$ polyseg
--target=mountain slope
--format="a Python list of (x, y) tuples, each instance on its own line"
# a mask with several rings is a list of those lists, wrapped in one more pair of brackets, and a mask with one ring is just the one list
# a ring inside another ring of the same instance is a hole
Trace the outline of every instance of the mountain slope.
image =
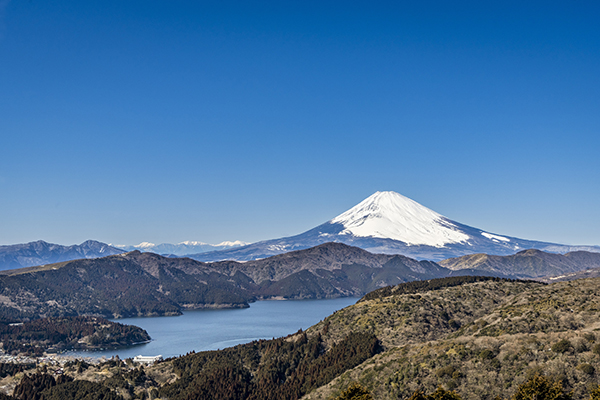
[(600, 268), (593, 268), (587, 270), (576, 272), (546, 277), (542, 277), (537, 279), (537, 280), (548, 283), (552, 283), (559, 282), (576, 280), (581, 279), (596, 278), (600, 278)]
[(437, 213), (395, 192), (377, 192), (354, 207), (330, 221), (331, 224), (340, 224), (345, 227), (339, 234), (350, 234), (357, 237), (370, 237), (384, 239), (389, 239), (401, 241), (408, 245), (424, 245), (438, 247), (453, 243), (466, 243), (470, 237), (463, 233), (449, 220)]
[[(198, 263), (185, 258), (171, 265), (170, 259), (149, 253), (135, 252), (90, 260), (84, 259), (49, 265), (35, 269), (16, 270), (10, 275), (0, 275), (0, 321), (18, 321), (43, 317), (86, 315), (92, 315), (110, 318), (165, 315), (179, 315), (183, 309), (221, 306), (238, 307), (247, 307), (247, 302), (252, 296), (245, 290), (238, 287), (225, 276), (198, 269), (192, 274), (183, 272), (187, 262)], [(147, 259), (145, 265), (138, 262), (140, 258)]]
[(46, 241), (39, 241), (22, 244), (0, 246), (0, 270), (12, 269), (54, 263), (71, 260), (85, 258), (96, 258), (123, 253), (123, 250), (111, 246), (97, 241), (91, 240), (86, 241), (79, 245), (64, 246), (45, 242)]
[(391, 290), (387, 295), (359, 302), (335, 313), (307, 331), (309, 337), (327, 331), (327, 342), (334, 343), (349, 332), (370, 332), (380, 339), (385, 351), (349, 370), (331, 382), (304, 396), (305, 400), (333, 398), (355, 381), (367, 387), (376, 399), (407, 399), (417, 390), (432, 392), (438, 387), (456, 391), (465, 400), (509, 398), (523, 382), (537, 374), (541, 374), (562, 382), (568, 391), (573, 391), (573, 399), (587, 399), (591, 388), (597, 387), (600, 382), (598, 367), (600, 360), (600, 325), (599, 321), (600, 297), (597, 290), (600, 279), (587, 279), (542, 286), (533, 282), (511, 282), (494, 280), (413, 292)]
[(398, 255), (375, 254), (357, 247), (350, 246), (340, 243), (327, 243), (299, 251), (294, 251), (273, 256), (265, 259), (249, 261), (244, 263), (227, 261), (213, 263), (214, 267), (225, 272), (240, 271), (249, 276), (258, 283), (267, 280), (279, 280), (284, 277), (303, 270), (307, 270), (311, 272), (322, 271), (331, 271), (340, 269), (345, 265), (361, 265), (368, 268), (380, 268), (384, 265), (396, 260), (398, 264), (403, 264), (415, 277), (421, 274), (425, 276), (444, 275), (449, 272), (435, 263), (427, 261), (419, 261)]
[(490, 258), (497, 261), (494, 268), (468, 263), (460, 270), (454, 260), (448, 260), (452, 270), (430, 261), (418, 261), (401, 255), (375, 254), (340, 243), (327, 243), (313, 248), (291, 252), (260, 260), (244, 262), (228, 261), (205, 263), (188, 258), (173, 258), (138, 251), (95, 259), (84, 259), (2, 272), (0, 276), (0, 321), (16, 321), (44, 316), (95, 315), (111, 318), (134, 316), (179, 314), (182, 310), (215, 307), (247, 307), (249, 302), (259, 299), (280, 298), (299, 299), (359, 296), (376, 289), (405, 282), (460, 275), (482, 275), (531, 278), (550, 273), (554, 274), (587, 269), (600, 258), (600, 254), (581, 252), (571, 253), (565, 256), (529, 250), (514, 256)]
[[(590, 392), (599, 385), (600, 337), (598, 279), (548, 285), (531, 281), (513, 281), (494, 278), (450, 278), (427, 282), (409, 283), (371, 293), (356, 304), (338, 311), (308, 329), (279, 339), (256, 341), (217, 351), (194, 352), (144, 368), (144, 373), (157, 380), (137, 379), (132, 383), (140, 397), (150, 397), (151, 392), (168, 399), (208, 398), (217, 399), (311, 399), (318, 400), (333, 399), (357, 381), (377, 400), (407, 399), (417, 391), (433, 392), (437, 388), (456, 391), (464, 400), (511, 398), (524, 382), (537, 375), (544, 375), (554, 381), (560, 381), (566, 392), (572, 392), (572, 399), (590, 399)], [(98, 367), (95, 373), (98, 383), (113, 384), (121, 370)], [(437, 398), (457, 398), (448, 394)]]
[(505, 256), (499, 256), (484, 254), (474, 254), (440, 261), (439, 264), (454, 271), (469, 270), (474, 273), (485, 273), (523, 278), (536, 278), (540, 277), (562, 275), (600, 267), (600, 253), (593, 253), (580, 251), (563, 254), (552, 254), (533, 249), (519, 252), (513, 255)]
[[(407, 399), (417, 391), (432, 392), (437, 388), (456, 391), (464, 400), (511, 398), (523, 383), (539, 374), (561, 384), (572, 399), (588, 399), (600, 382), (598, 367), (600, 360), (600, 295), (597, 290), (600, 279), (589, 279), (549, 285), (531, 281), (514, 281), (492, 278), (450, 278), (427, 282), (404, 284), (371, 293), (356, 304), (338, 311), (308, 329), (282, 338), (256, 341), (217, 351), (194, 352), (140, 368), (126, 364), (117, 358), (95, 366), (85, 363), (66, 365), (62, 372), (70, 378), (50, 382), (58, 389), (74, 378), (83, 385), (95, 383), (95, 391), (114, 389), (125, 395), (135, 392), (136, 398), (157, 398), (182, 399), (197, 398), (317, 400), (334, 399), (354, 383), (359, 382), (377, 400)], [(38, 381), (52, 376), (37, 375)], [(447, 394), (443, 398), (456, 398)]]
[(338, 242), (362, 248), (374, 253), (400, 254), (413, 258), (437, 261), (447, 258), (477, 253), (504, 255), (513, 254), (518, 251), (532, 248), (554, 252), (585, 251), (600, 252), (600, 246), (569, 246), (522, 239), (494, 234), (453, 221), (395, 192), (377, 192), (356, 206), (325, 223), (299, 235), (260, 242), (228, 250), (189, 255), (189, 257), (202, 261), (234, 260), (243, 261), (263, 258), (290, 251), (308, 248), (327, 242)]
[(362, 295), (371, 290), (391, 284), (446, 276), (451, 272), (433, 262), (413, 260), (403, 256), (372, 254), (364, 250), (337, 243), (330, 243), (313, 248), (246, 263), (232, 262), (203, 263), (187, 258), (170, 258), (151, 253), (133, 252), (91, 260), (76, 260), (36, 267), (7, 271), (0, 275), (0, 321), (12, 321), (45, 316), (82, 315), (97, 315), (110, 318), (134, 316), (179, 314), (181, 310), (211, 307), (243, 307), (255, 299), (276, 297), (300, 299), (309, 298), (327, 298)]

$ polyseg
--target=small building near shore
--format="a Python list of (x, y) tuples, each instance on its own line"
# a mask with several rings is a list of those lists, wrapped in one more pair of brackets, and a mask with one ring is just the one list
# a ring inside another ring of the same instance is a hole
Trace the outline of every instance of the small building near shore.
[(138, 363), (142, 363), (148, 365), (150, 365), (158, 361), (162, 361), (163, 359), (162, 355), (152, 356), (146, 356), (138, 355), (133, 358), (133, 362)]

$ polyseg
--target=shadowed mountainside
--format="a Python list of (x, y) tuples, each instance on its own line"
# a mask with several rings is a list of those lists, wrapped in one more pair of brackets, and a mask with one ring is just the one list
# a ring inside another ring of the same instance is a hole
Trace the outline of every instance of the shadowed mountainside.
[(359, 296), (379, 288), (405, 282), (464, 275), (481, 275), (530, 279), (550, 274), (555, 275), (578, 270), (586, 270), (600, 262), (600, 254), (581, 252), (570, 253), (564, 256), (528, 250), (509, 257), (478, 255), (448, 260), (441, 263), (455, 269), (449, 269), (430, 261), (418, 261), (399, 255), (372, 254), (364, 250), (339, 243), (328, 243), (316, 247), (243, 263), (232, 261), (204, 263), (187, 258), (171, 258), (138, 251), (96, 259), (86, 259), (1, 272), (0, 277), (0, 321), (10, 322), (42, 317), (59, 316), (94, 315), (109, 318), (179, 314), (186, 309), (246, 307), (254, 300), (274, 298), (302, 299)]
[(429, 279), (449, 275), (447, 270), (432, 262), (414, 260), (401, 256), (377, 255), (342, 244), (330, 243), (315, 248), (248, 263), (229, 262), (203, 263), (187, 258), (169, 258), (150, 253), (134, 252), (92, 260), (79, 260), (4, 272), (0, 277), (0, 321), (16, 321), (44, 316), (93, 315), (113, 318), (134, 316), (175, 315), (186, 309), (214, 307), (247, 307), (249, 302), (258, 299), (275, 297), (301, 299), (306, 298), (327, 298), (362, 295), (369, 291), (386, 285), (415, 280)]

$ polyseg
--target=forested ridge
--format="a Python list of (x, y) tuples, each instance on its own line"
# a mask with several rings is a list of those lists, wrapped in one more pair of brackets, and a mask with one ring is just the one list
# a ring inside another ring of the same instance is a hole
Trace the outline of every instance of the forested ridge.
[[(48, 317), (86, 315), (93, 315), (109, 318), (167, 315), (179, 315), (183, 309), (211, 306), (247, 307), (250, 296), (243, 290), (229, 282), (227, 277), (214, 273), (186, 273), (176, 268), (171, 268), (167, 265), (162, 265), (151, 271), (145, 270), (142, 265), (121, 255), (89, 260), (79, 260), (63, 263), (57, 267), (50, 266), (36, 271), (0, 276), (0, 294), (5, 301), (0, 306), (0, 321), (8, 322), (25, 321), (43, 316)], [(153, 255), (168, 264), (168, 258)]]
[(112, 322), (98, 317), (54, 317), (34, 320), (19, 324), (6, 324), (0, 323), (0, 340), (3, 352), (10, 354), (24, 354), (40, 356), (45, 352), (55, 352), (73, 349), (94, 349), (127, 346), (148, 341), (150, 337), (147, 332), (139, 327)]
[(169, 258), (150, 253), (133, 252), (91, 260), (84, 259), (0, 273), (0, 322), (24, 321), (41, 317), (84, 315), (94, 315), (110, 318), (143, 316), (176, 315), (187, 309), (248, 307), (248, 303), (259, 299), (277, 297), (296, 299), (358, 296), (384, 285), (445, 276), (449, 271), (432, 262), (413, 260), (403, 256), (374, 254), (357, 248), (337, 243), (329, 243), (317, 247), (245, 263), (231, 261), (204, 263), (186, 258)]
[(376, 354), (380, 349), (377, 337), (368, 333), (352, 333), (326, 351), (321, 335), (316, 335), (310, 338), (304, 332), (290, 337), (271, 340), (262, 340), (224, 350), (187, 355), (173, 360), (174, 372), (181, 377), (178, 381), (161, 389), (159, 394), (171, 399), (186, 399), (191, 398), (288, 400), (297, 399), (311, 390), (328, 382), (344, 371), (357, 365)]
[[(453, 276), (457, 284), (467, 283), (459, 275), (487, 275), (505, 277), (538, 277), (550, 272), (583, 270), (600, 262), (600, 255), (582, 252), (562, 256), (536, 251), (528, 251), (512, 256), (485, 258), (494, 260), (492, 269), (486, 269), (485, 264), (472, 264), (455, 260), (446, 264), (457, 270), (450, 270), (435, 262), (414, 260), (400, 255), (373, 254), (361, 249), (339, 243), (327, 243), (312, 248), (243, 263), (232, 261), (204, 263), (187, 258), (171, 258), (138, 251), (95, 259), (85, 259), (3, 272), (0, 276), (0, 322), (17, 322), (43, 317), (90, 315), (112, 318), (143, 316), (178, 315), (188, 309), (248, 307), (255, 300), (274, 298), (301, 299), (361, 296), (378, 289), (372, 296), (380, 296), (393, 289), (385, 287), (397, 285), (395, 290), (417, 287), (401, 285), (407, 282), (416, 282)], [(467, 260), (479, 259), (474, 256)]]

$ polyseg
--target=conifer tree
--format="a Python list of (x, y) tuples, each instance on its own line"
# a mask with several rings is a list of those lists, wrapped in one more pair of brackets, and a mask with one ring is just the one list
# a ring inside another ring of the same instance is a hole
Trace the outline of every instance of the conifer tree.
[(536, 375), (519, 386), (516, 393), (512, 396), (512, 400), (572, 400), (572, 393), (565, 393), (562, 383), (554, 381), (544, 376)]
[(590, 396), (590, 400), (600, 400), (600, 386), (599, 384), (596, 388), (591, 391)]
[(358, 383), (354, 382), (344, 391), (335, 400), (373, 400), (373, 398), (367, 389)]

